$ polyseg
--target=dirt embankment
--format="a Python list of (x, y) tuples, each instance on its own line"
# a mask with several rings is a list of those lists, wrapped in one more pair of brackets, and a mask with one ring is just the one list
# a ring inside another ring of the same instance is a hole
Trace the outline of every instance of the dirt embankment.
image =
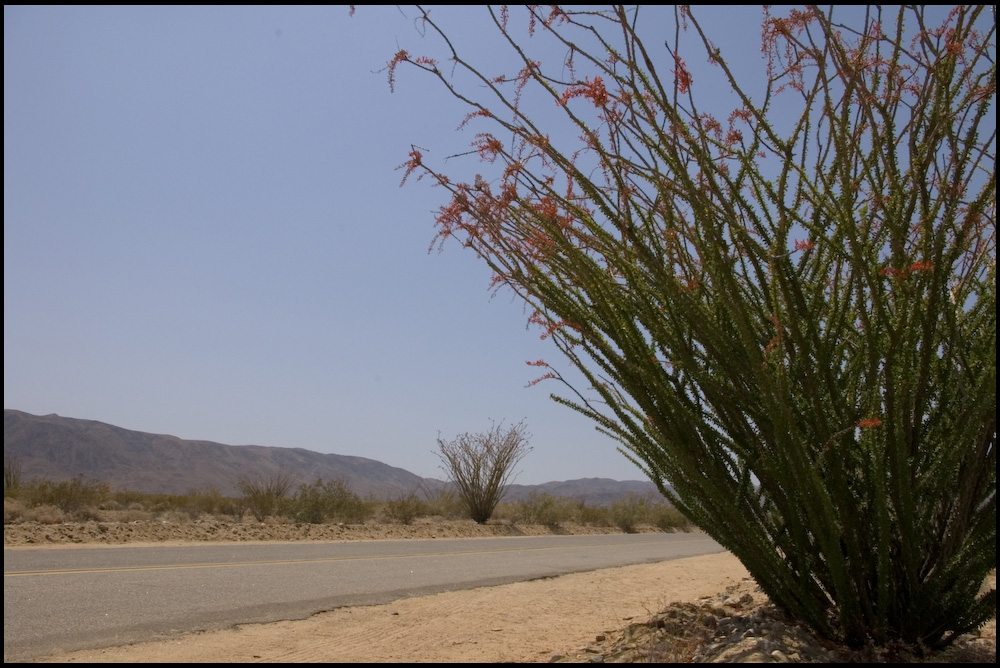
[[(619, 529), (569, 524), (556, 526), (526, 525), (501, 522), (480, 525), (470, 520), (443, 520), (432, 518), (422, 518), (409, 525), (377, 523), (348, 525), (340, 524), (315, 524), (236, 522), (205, 520), (186, 522), (160, 521), (106, 522), (97, 521), (50, 524), (28, 522), (4, 525), (4, 547), (31, 545), (105, 544), (110, 545), (175, 542), (194, 543), (262, 541), (339, 541), (494, 537), (500, 536), (569, 535), (621, 533)], [(657, 531), (651, 527), (643, 527), (642, 531)]]

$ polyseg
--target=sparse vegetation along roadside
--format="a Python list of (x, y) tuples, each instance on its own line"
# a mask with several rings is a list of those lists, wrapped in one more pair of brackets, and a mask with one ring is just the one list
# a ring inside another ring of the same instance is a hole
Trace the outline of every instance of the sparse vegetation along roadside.
[[(610, 507), (590, 505), (581, 500), (537, 492), (522, 500), (498, 504), (491, 522), (478, 525), (469, 519), (463, 504), (454, 491), (415, 491), (389, 499), (360, 498), (344, 481), (318, 481), (298, 486), (293, 495), (291, 485), (266, 503), (245, 492), (243, 497), (224, 496), (216, 489), (194, 490), (184, 495), (148, 494), (126, 490), (115, 491), (106, 483), (77, 477), (67, 481), (35, 480), (5, 488), (4, 509), (5, 545), (44, 543), (119, 543), (137, 541), (345, 540), (379, 538), (418, 538), (503, 535), (520, 535), (691, 530), (692, 526), (662, 500), (631, 496), (624, 502), (631, 508), (628, 525), (624, 527)], [(266, 480), (259, 480), (247, 490), (267, 490), (271, 484)]]

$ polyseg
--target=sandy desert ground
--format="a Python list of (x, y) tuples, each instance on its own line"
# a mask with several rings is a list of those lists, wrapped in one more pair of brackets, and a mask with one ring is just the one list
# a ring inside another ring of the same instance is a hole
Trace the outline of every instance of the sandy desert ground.
[[(967, 636), (944, 653), (918, 657), (901, 648), (891, 653), (853, 652), (816, 638), (773, 608), (738, 561), (728, 553), (576, 574), (527, 582), (405, 599), (386, 605), (337, 609), (305, 620), (254, 625), (102, 650), (58, 654), (45, 660), (63, 662), (494, 662), (590, 662), (701, 661), (715, 662), (950, 661), (994, 662), (996, 653), (995, 619), (978, 633)], [(87, 523), (76, 525), (5, 525), (5, 549), (82, 544), (98, 545), (246, 540), (359, 540), (497, 535), (536, 535), (553, 532), (550, 527), (512, 526), (481, 527), (464, 522), (424, 522), (408, 527), (391, 525), (304, 530), (293, 525), (228, 525), (210, 522), (199, 525), (132, 524), (126, 527)], [(560, 527), (562, 533), (595, 532), (590, 527)]]

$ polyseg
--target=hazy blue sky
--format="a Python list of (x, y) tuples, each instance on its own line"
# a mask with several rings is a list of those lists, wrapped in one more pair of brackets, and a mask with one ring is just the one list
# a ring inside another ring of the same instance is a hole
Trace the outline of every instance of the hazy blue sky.
[[(395, 95), (380, 70), (398, 48), (441, 53), (414, 28), (415, 11), (387, 7), (361, 8), (352, 19), (344, 7), (161, 8), (151, 7), (4, 7), (4, 406), (28, 412), (99, 420), (131, 429), (227, 443), (294, 447), (369, 457), (427, 476), (441, 477), (435, 439), (488, 428), (491, 420), (526, 421), (535, 451), (523, 461), (520, 483), (588, 477), (639, 479), (643, 475), (582, 417), (548, 399), (556, 384), (525, 385), (540, 373), (525, 361), (559, 356), (526, 322), (526, 312), (506, 294), (490, 299), (488, 269), (455, 243), (429, 255), (434, 211), (444, 194), (420, 182), (399, 189), (399, 166), (414, 143), (443, 155), (467, 147), (474, 133), (454, 133), (465, 112), (414, 71), (401, 71)], [(758, 9), (713, 10), (718, 44), (744, 53), (738, 64), (762, 74)], [(487, 59), (498, 42), (485, 37), (486, 16), (479, 10), (441, 8), (435, 13)]]

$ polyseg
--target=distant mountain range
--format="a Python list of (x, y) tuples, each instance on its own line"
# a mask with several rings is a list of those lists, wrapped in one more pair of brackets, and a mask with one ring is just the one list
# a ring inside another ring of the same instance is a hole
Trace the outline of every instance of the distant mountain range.
[[(4, 459), (20, 466), (23, 479), (44, 478), (58, 481), (81, 475), (86, 478), (110, 483), (115, 489), (154, 493), (182, 494), (195, 490), (214, 488), (226, 495), (237, 495), (236, 484), (241, 477), (267, 477), (281, 473), (303, 483), (319, 479), (344, 481), (359, 495), (389, 498), (414, 491), (436, 491), (448, 484), (440, 480), (425, 478), (378, 461), (360, 457), (319, 453), (305, 449), (248, 445), (235, 446), (130, 430), (96, 421), (62, 417), (54, 414), (38, 416), (15, 410), (4, 409)], [(616, 481), (599, 477), (534, 485), (511, 485), (507, 499), (515, 500), (536, 491), (581, 499), (592, 505), (606, 505), (628, 494), (657, 494), (655, 486), (649, 481)]]

